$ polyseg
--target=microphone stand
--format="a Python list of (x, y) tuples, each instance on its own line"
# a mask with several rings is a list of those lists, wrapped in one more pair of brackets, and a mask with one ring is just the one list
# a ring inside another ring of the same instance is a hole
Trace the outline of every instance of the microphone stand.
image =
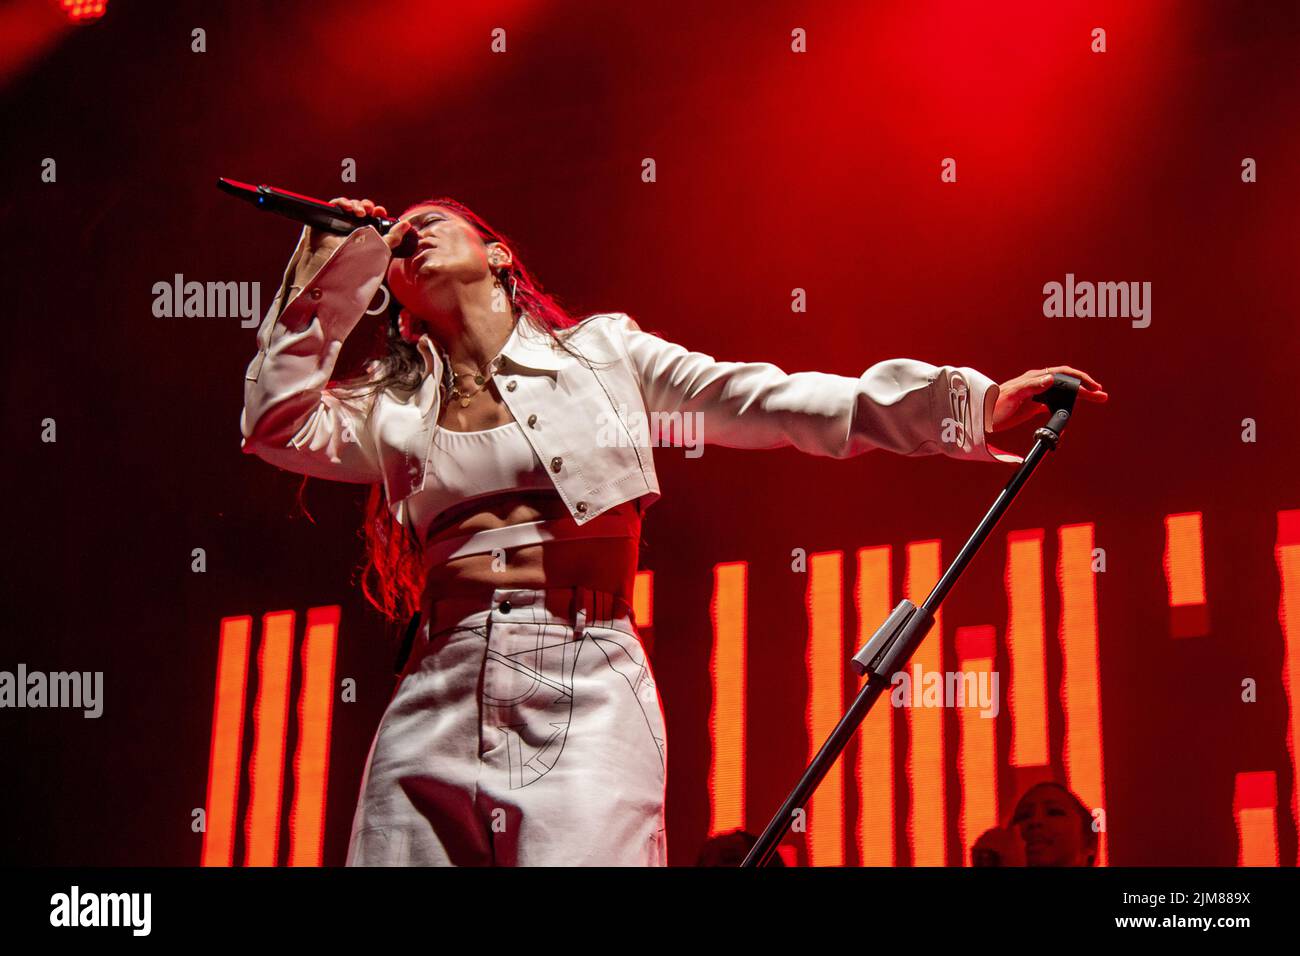
[(935, 612), (1008, 507), (1048, 451), (1054, 451), (1069, 420), (1081, 383), (1080, 379), (1057, 372), (1052, 385), (1033, 398), (1051, 409), (1050, 419), (1035, 432), (1036, 443), (920, 607), (907, 599), (902, 599), (873, 636), (851, 660), (855, 673), (869, 677), (842, 719), (828, 737), (741, 864), (745, 867), (766, 866), (792, 823), (794, 813), (802, 809), (878, 699), (890, 686), (894, 674), (904, 668), (931, 628)]

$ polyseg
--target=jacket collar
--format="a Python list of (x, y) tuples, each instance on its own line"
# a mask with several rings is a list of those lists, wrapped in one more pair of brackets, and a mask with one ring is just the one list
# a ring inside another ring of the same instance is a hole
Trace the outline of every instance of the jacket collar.
[[(553, 348), (551, 337), (534, 329), (528, 320), (521, 318), (516, 320), (512, 333), (503, 347), (501, 353), (509, 363), (524, 369), (547, 372), (557, 372), (566, 363), (567, 357)], [(424, 358), (426, 373), (440, 377), (442, 373), (442, 360), (434, 342), (427, 333), (419, 338), (418, 347)]]

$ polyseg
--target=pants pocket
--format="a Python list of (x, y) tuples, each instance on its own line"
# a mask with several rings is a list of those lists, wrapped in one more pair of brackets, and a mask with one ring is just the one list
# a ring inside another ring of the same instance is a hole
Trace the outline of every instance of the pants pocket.
[(661, 780), (666, 780), (666, 730), (662, 705), (655, 680), (643, 647), (638, 639), (621, 630), (605, 627), (587, 627), (584, 635), (595, 642), (604, 655), (610, 667), (627, 686), (638, 707), (645, 737), (652, 747), (659, 764)]
[(346, 865), (350, 867), (359, 866), (405, 866), (409, 858), (409, 834), (404, 828), (375, 826), (361, 829), (351, 837)]

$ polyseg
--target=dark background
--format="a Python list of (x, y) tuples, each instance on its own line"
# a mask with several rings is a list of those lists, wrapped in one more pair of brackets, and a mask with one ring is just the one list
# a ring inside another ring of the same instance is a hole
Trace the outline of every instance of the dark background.
[[(58, 710), (1, 712), (3, 862), (192, 865), (200, 856), (189, 814), (204, 801), (219, 618), (339, 602), (343, 609), (338, 675), (357, 679), (360, 702), (335, 706), (325, 862), (342, 863), (365, 752), (392, 688), (390, 634), (354, 583), (364, 488), (311, 480), (298, 509), (299, 478), (239, 453), (243, 372), (256, 344), (237, 319), (155, 319), (151, 286), (160, 280), (259, 281), (267, 308), (297, 231), (218, 194), (216, 176), (271, 183), (310, 194), (368, 196), (395, 210), (432, 194), (458, 196), (514, 240), (528, 267), (576, 314), (620, 310), (669, 339), (718, 357), (853, 375), (891, 356), (975, 367), (999, 381), (1058, 362), (1089, 370), (1113, 396), (1107, 406), (1088, 405), (945, 605), (945, 641), (960, 624), (1005, 623), (1005, 531), (1047, 527), (1048, 647), (1055, 648), (1054, 528), (1093, 520), (1109, 566), (1098, 582), (1110, 861), (1118, 865), (1235, 863), (1231, 785), (1238, 770), (1277, 771), (1281, 860), (1296, 861), (1274, 543), (1277, 510), (1297, 507), (1296, 256), (1300, 203), (1300, 16), (1294, 3), (590, 3), (112, 2), (103, 21), (63, 31), (44, 3), (21, 0), (2, 10), (5, 264), (10, 297), (3, 362), (6, 529), (0, 669), (105, 671), (105, 716)], [(831, 551), (892, 543), (900, 582), (906, 541), (941, 537), (949, 559), (1006, 478), (1010, 467), (874, 454), (848, 461), (713, 448), (696, 460), (664, 448), (656, 455), (665, 497), (647, 516), (641, 566), (656, 571), (654, 660), (670, 728), (669, 841), (672, 863), (692, 863), (708, 826), (710, 570), (717, 561), (750, 561), (749, 826), (759, 830), (805, 763), (805, 576), (790, 572), (790, 550)], [(1210, 634), (1171, 640), (1161, 559), (1164, 514), (1204, 510)], [(1081, 280), (1153, 282), (1153, 320), (1043, 318), (1041, 286), (1070, 272)], [(362, 358), (374, 330), (368, 318), (349, 342), (346, 364)], [(489, 53), (489, 30), (507, 29), (508, 53)], [(808, 30), (808, 54), (789, 52), (792, 28)], [(958, 183), (940, 183), (940, 160), (957, 158)], [(1245, 676), (1259, 681), (1259, 704), (1240, 703)], [(1089, 52), (1092, 27), (1107, 29), (1108, 53)], [(1245, 156), (1258, 160), (1259, 183), (1240, 182)], [(207, 549), (208, 573), (190, 572), (192, 548)], [(339, 182), (344, 157), (357, 159), (358, 183)], [(808, 290), (808, 313), (790, 312), (793, 288)], [(58, 183), (40, 182), (43, 158), (57, 159)], [(207, 53), (190, 52), (192, 28), (207, 30)], [(42, 419), (56, 419), (58, 443), (40, 442)], [(1258, 442), (1240, 440), (1244, 417), (1258, 420)], [(642, 158), (656, 159), (658, 182), (641, 182)], [(1053, 751), (1060, 753), (1060, 709), (1052, 697)], [(1028, 428), (1000, 444), (1025, 451)], [(855, 630), (849, 578), (845, 624)]]

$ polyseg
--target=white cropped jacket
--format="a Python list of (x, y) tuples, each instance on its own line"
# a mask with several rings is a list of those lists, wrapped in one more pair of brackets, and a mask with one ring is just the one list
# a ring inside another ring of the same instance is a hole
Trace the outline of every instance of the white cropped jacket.
[[(504, 349), (496, 384), (504, 402), (523, 429), (575, 521), (581, 525), (622, 502), (644, 497), (647, 506), (660, 496), (652, 449), (636, 424), (660, 413), (695, 414), (703, 444), (749, 449), (793, 447), (810, 454), (844, 459), (879, 447), (909, 457), (939, 453), (960, 459), (1017, 463), (1024, 459), (988, 446), (984, 430), (999, 388), (976, 370), (897, 358), (878, 363), (856, 378), (812, 371), (788, 373), (771, 363), (719, 361), (641, 330), (626, 313), (592, 315), (567, 333), (592, 367), (553, 347), (549, 339), (519, 320)], [(365, 226), (339, 245), (301, 291), (288, 286), (298, 260), (306, 250), (306, 229), (284, 274), (283, 282), (257, 333), (258, 351), (246, 370), (241, 449), (287, 470), (333, 480), (383, 484), (390, 509), (398, 523), (407, 522), (406, 499), (421, 489), (433, 450), (432, 431), (439, 413), (442, 360), (427, 334), (418, 342), (428, 374), (413, 392), (391, 387), (362, 398), (330, 381), (341, 346), (376, 295), (390, 260), (390, 251), (376, 230)], [(610, 442), (611, 426), (628, 430), (628, 440)]]

